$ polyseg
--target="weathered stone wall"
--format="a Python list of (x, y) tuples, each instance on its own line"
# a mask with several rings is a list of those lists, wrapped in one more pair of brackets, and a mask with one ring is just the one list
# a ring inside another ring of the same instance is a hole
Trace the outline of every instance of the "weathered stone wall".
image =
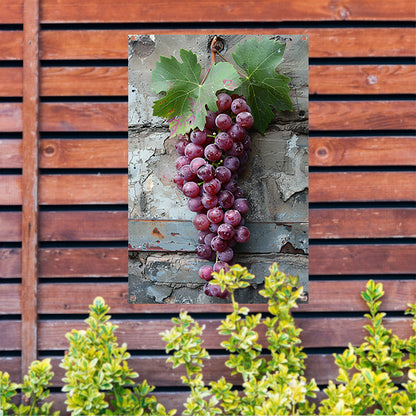
[[(156, 97), (150, 90), (151, 73), (160, 56), (174, 56), (178, 58), (180, 49), (189, 49), (196, 53), (204, 71), (210, 64), (209, 46), (213, 36), (201, 35), (132, 35), (129, 39), (129, 245), (131, 249), (129, 257), (129, 285), (130, 301), (137, 303), (201, 303), (226, 302), (203, 294), (201, 289), (204, 283), (198, 276), (198, 268), (205, 262), (196, 258), (193, 251), (196, 245), (196, 232), (191, 223), (194, 214), (187, 209), (186, 199), (172, 182), (177, 155), (174, 146), (176, 138), (169, 138), (169, 130), (166, 121), (152, 115), (152, 105)], [(291, 97), (294, 108), (293, 112), (278, 113), (264, 136), (258, 133), (252, 133), (253, 147), (248, 169), (240, 180), (240, 185), (251, 207), (246, 219), (252, 236), (249, 242), (241, 245), (236, 251), (235, 261), (248, 267), (256, 276), (253, 286), (240, 292), (238, 296), (241, 302), (256, 303), (264, 301), (258, 294), (269, 264), (278, 262), (282, 270), (293, 275), (298, 275), (307, 294), (308, 268), (308, 37), (296, 35), (279, 36), (279, 41), (287, 44), (282, 63), (278, 67), (277, 71), (290, 77)], [(250, 36), (221, 36), (225, 45), (224, 54), (232, 63), (232, 53), (239, 42)]]

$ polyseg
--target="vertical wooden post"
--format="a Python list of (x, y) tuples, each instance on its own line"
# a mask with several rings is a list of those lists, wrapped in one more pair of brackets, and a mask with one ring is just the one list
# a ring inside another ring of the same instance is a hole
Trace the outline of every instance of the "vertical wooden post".
[(38, 258), (38, 155), (39, 133), (38, 125), (39, 117), (39, 0), (24, 0), (23, 21), (24, 38), (23, 51), (23, 127), (22, 156), (23, 161), (22, 212), (22, 288), (21, 292), (22, 318), (22, 374), (26, 373), (30, 363), (37, 358), (37, 280)]

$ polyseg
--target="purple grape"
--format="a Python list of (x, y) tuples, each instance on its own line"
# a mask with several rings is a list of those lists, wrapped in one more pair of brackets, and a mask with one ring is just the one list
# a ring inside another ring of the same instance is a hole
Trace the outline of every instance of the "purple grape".
[(207, 245), (203, 244), (200, 245), (196, 247), (196, 256), (201, 259), (208, 259), (211, 257), (212, 251), (211, 247)]
[(183, 176), (182, 176), (178, 173), (177, 172), (173, 178), (173, 181), (177, 186), (181, 191), (184, 183), (184, 179)]
[(224, 251), (227, 247), (228, 246), (225, 240), (221, 239), (218, 235), (212, 239), (211, 244), (212, 249), (218, 252), (220, 252)]
[(196, 158), (195, 158), (191, 161), (190, 162), (190, 167), (192, 172), (197, 173), (197, 172), (199, 168), (200, 167), (206, 164), (206, 162), (203, 158), (199, 157)]
[(227, 241), (228, 247), (229, 247), (233, 248), (237, 243), (235, 239), (236, 238), (233, 238)]
[(181, 156), (177, 158), (175, 165), (177, 170), (179, 171), (183, 166), (188, 165), (190, 164), (191, 160), (189, 157), (185, 156)]
[(200, 267), (199, 271), (199, 275), (201, 279), (208, 281), (212, 279), (212, 277), (213, 267), (209, 265), (204, 265)]
[(205, 242), (205, 238), (209, 233), (208, 229), (203, 231), (198, 231), (197, 238), (198, 243), (200, 244), (204, 244)]
[(243, 192), (241, 188), (240, 187), (236, 187), (238, 188), (233, 192), (235, 199), (240, 198), (244, 197), (243, 196)]
[(221, 272), (220, 271), (220, 270), (224, 270), (226, 273), (229, 269), (229, 264), (223, 261), (218, 261), (214, 264), (213, 269), (213, 271), (217, 273)]
[(244, 198), (238, 198), (234, 201), (234, 205), (233, 208), (237, 210), (242, 214), (244, 214), (248, 212), (249, 208), (248, 201)]
[(204, 207), (204, 208), (208, 209), (208, 210), (217, 206), (218, 202), (218, 197), (215, 195), (211, 195), (207, 193), (204, 192), (202, 195), (201, 202)]
[(223, 150), (225, 151), (231, 148), (233, 143), (233, 140), (227, 132), (221, 132), (216, 136), (215, 140), (215, 144), (219, 147), (218, 148)]
[(216, 127), (215, 123), (216, 115), (215, 113), (209, 110), (207, 111), (206, 122), (205, 127), (208, 129), (212, 129)]
[(205, 148), (204, 153), (204, 155), (209, 161), (214, 162), (218, 161), (222, 156), (222, 151), (214, 144), (210, 144)]
[(224, 212), (219, 208), (218, 207), (214, 207), (214, 208), (208, 210), (207, 215), (208, 218), (211, 222), (212, 223), (218, 224), (219, 223), (223, 220), (224, 216)]
[(216, 236), (216, 233), (212, 232), (208, 232), (204, 239), (203, 244), (205, 244), (211, 246), (212, 239)]
[(242, 141), (244, 147), (246, 151), (251, 151), (252, 143), (251, 137), (247, 134), (246, 135)]
[(233, 194), (230, 191), (224, 190), (218, 194), (218, 202), (221, 207), (225, 209), (231, 208), (233, 206), (234, 202), (234, 198)]
[(247, 104), (245, 100), (241, 98), (237, 98), (233, 100), (231, 104), (231, 110), (234, 114), (238, 114), (242, 112), (247, 110)]
[(227, 190), (231, 192), (232, 193), (234, 193), (238, 186), (237, 180), (235, 178), (231, 178), (223, 187), (224, 190)]
[(220, 224), (212, 223), (211, 223), (209, 227), (209, 230), (214, 233), (216, 234)]
[(238, 157), (240, 162), (240, 167), (244, 165), (245, 165), (248, 160), (248, 152), (244, 150)]
[(227, 167), (223, 166), (220, 166), (215, 169), (215, 176), (220, 182), (224, 184), (230, 181), (232, 173), (231, 172)]
[(188, 182), (183, 185), (183, 189), (182, 190), (184, 195), (191, 198), (197, 197), (199, 193), (200, 189), (198, 185), (194, 182)]
[(175, 145), (176, 150), (178, 155), (181, 156), (185, 155), (185, 148), (189, 142), (187, 139), (181, 138)]
[(226, 167), (232, 172), (234, 172), (239, 168), (240, 164), (239, 160), (237, 157), (233, 156), (227, 156), (224, 158), (223, 165)]
[[(225, 223), (224, 223), (220, 225), (217, 232), (220, 237), (224, 240), (229, 240), (234, 237), (234, 229), (232, 225)], [(224, 261), (228, 261), (230, 260), (226, 260)]]
[(195, 178), (196, 174), (191, 171), (190, 166), (191, 165), (185, 165), (181, 167), (179, 171), (179, 175), (181, 175), (184, 179), (186, 181), (190, 181)]
[(226, 114), (222, 113), (217, 116), (215, 120), (215, 123), (218, 128), (222, 130), (227, 130), (231, 127), (232, 123), (232, 120), (230, 116)]
[(202, 146), (191, 142), (191, 143), (188, 144), (185, 149), (185, 155), (189, 157), (191, 159), (193, 159), (197, 157), (202, 157), (204, 153), (204, 149)]
[(234, 253), (232, 248), (231, 247), (227, 247), (224, 251), (218, 253), (218, 258), (220, 261), (229, 262), (233, 259)]
[(235, 230), (235, 240), (239, 243), (244, 243), (248, 241), (250, 237), (250, 233), (247, 227), (243, 226), (237, 226)]
[(200, 196), (195, 196), (197, 197), (191, 198), (189, 199), (187, 205), (188, 203), (188, 208), (193, 212), (198, 212), (202, 210), (203, 208), (203, 207)]
[(217, 97), (217, 107), (219, 111), (223, 112), (229, 109), (231, 105), (232, 101), (232, 100), (231, 96), (226, 93), (219, 93)]
[(206, 164), (197, 169), (197, 173), (198, 179), (199, 177), (202, 181), (207, 182), (213, 179), (214, 179), (214, 175), (215, 171), (212, 165), (208, 164)]
[(217, 179), (215, 178), (203, 184), (203, 188), (204, 192), (209, 193), (207, 194), (213, 195), (217, 194), (219, 192), (221, 188), (221, 182)]
[(251, 113), (246, 111), (244, 111), (237, 114), (236, 121), (241, 127), (249, 129), (253, 125), (254, 121), (253, 117)]
[(227, 132), (231, 138), (235, 141), (239, 142), (244, 139), (245, 135), (246, 135), (246, 131), (243, 127), (238, 124), (233, 124)]
[(244, 145), (240, 142), (234, 142), (232, 146), (228, 151), (227, 154), (230, 156), (240, 156), (244, 151)]
[(193, 226), (198, 230), (203, 230), (201, 231), (208, 230), (208, 229), (210, 222), (206, 215), (204, 214), (198, 214), (194, 217), (193, 222)]
[(202, 145), (206, 142), (207, 136), (205, 132), (206, 131), (194, 130), (193, 130), (190, 135), (190, 139), (192, 143), (194, 143), (198, 145)]
[(231, 225), (233, 227), (235, 227), (239, 225), (241, 221), (242, 218), (240, 212), (234, 209), (233, 209), (226, 211), (224, 215), (224, 223)]

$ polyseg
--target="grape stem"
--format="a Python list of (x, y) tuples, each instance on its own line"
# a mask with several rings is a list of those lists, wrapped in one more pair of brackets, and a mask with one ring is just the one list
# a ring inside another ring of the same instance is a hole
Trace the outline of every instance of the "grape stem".
[(211, 52), (211, 64), (206, 73), (201, 83), (201, 85), (203, 85), (212, 67), (212, 65), (215, 65), (216, 61), (215, 55), (216, 51), (214, 47), (217, 41), (217, 37), (215, 36), (212, 41), (211, 44), (210, 48)]

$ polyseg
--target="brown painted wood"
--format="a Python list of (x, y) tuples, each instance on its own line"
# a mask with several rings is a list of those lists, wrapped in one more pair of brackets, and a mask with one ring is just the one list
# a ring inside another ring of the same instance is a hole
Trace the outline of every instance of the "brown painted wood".
[(309, 90), (310, 94), (405, 94), (416, 93), (416, 72), (415, 65), (332, 65), (311, 65), (309, 68)]
[[(23, 31), (16, 31), (0, 30), (0, 40), (1, 38), (0, 47), (0, 60), (23, 60)], [(2, 2), (2, 6), (6, 3)]]
[(5, 242), (17, 242), (21, 241), (22, 237), (22, 216), (21, 212), (9, 212), (0, 212), (0, 241)]
[(22, 171), (22, 247), (21, 251), (22, 267), (22, 288), (21, 292), (22, 318), (22, 375), (26, 373), (28, 367), (37, 357), (37, 295), (38, 261), (38, 180), (39, 176), (38, 159), (39, 133), (39, 122), (38, 118), (39, 106), (39, 0), (34, 0), (30, 2), (25, 1), (23, 11), (24, 35), (23, 68), (23, 110)]
[(414, 16), (414, 4), (409, 0), (398, 0), (394, 7), (387, 3), (380, 4), (374, 0), (361, 1), (357, 0), (346, 0), (342, 4), (329, 2), (325, 0), (314, 0), (313, 7), (305, 1), (286, 2), (282, 0), (267, 1), (263, 0), (246, 2), (244, 7), (236, 0), (229, 1), (226, 8), (220, 1), (202, 2), (185, 2), (172, 7), (171, 3), (164, 1), (158, 1), (150, 4), (140, 1), (128, 0), (123, 2), (123, 7), (113, 0), (98, 1), (92, 0), (85, 4), (81, 14), (76, 0), (64, 0), (57, 3), (52, 0), (44, 0), (41, 5), (41, 23), (74, 22), (120, 22), (175, 22), (214, 21), (218, 22), (241, 21), (273, 21), (344, 20), (380, 20), (384, 21), (401, 20), (411, 20)]
[(12, 278), (21, 276), (21, 249), (13, 248), (0, 248), (0, 279)]
[(310, 183), (310, 193), (309, 197), (311, 202), (346, 201), (416, 201), (416, 172), (324, 172), (318, 172), (310, 173), (309, 177)]
[(309, 130), (375, 130), (379, 129), (386, 130), (413, 130), (415, 126), (414, 121), (416, 117), (416, 105), (414, 101), (390, 101), (384, 100), (382, 101), (336, 101), (332, 102), (318, 101), (312, 101), (309, 105), (310, 116), (309, 125)]
[(21, 139), (3, 139), (5, 140), (0, 139), (0, 169), (15, 168), (22, 168), (21, 145)]
[(4, 24), (23, 23), (23, 0), (11, 0), (4, 2), (0, 2), (0, 24)]
[(23, 78), (23, 73), (22, 68), (15, 68), (5, 67), (0, 69), (0, 97), (21, 97), (23, 92), (22, 90)]
[[(80, 291), (80, 285), (73, 283), (46, 283), (39, 286), (39, 312), (45, 314), (52, 314), (61, 313), (74, 314), (85, 313), (97, 294), (103, 297), (111, 309), (111, 313), (153, 313), (157, 312), (170, 313), (179, 313), (183, 306), (179, 304), (174, 305), (128, 304), (128, 283), (83, 283)], [(310, 298), (308, 304), (299, 304), (299, 312), (366, 312), (367, 308), (360, 295), (365, 288), (366, 281), (309, 281), (309, 288)], [(407, 309), (407, 304), (416, 301), (416, 281), (398, 279), (394, 280), (383, 281), (383, 286), (385, 293), (382, 300), (382, 311), (403, 311)], [(202, 305), (187, 305), (187, 310), (192, 313), (203, 312), (232, 312), (231, 305), (215, 304), (206, 304)], [(252, 305), (248, 305), (250, 311), (259, 311), (263, 312), (267, 310), (267, 305)]]
[[(305, 34), (309, 36), (309, 55), (314, 58), (321, 57), (366, 57), (371, 56), (376, 57), (395, 56), (410, 57), (414, 56), (414, 46), (416, 39), (416, 30), (412, 28), (346, 28), (308, 29), (302, 28), (280, 29), (259, 29), (254, 32), (261, 34)], [(41, 58), (46, 60), (67, 59), (127, 59), (128, 52), (126, 47), (128, 35), (132, 34), (132, 30), (86, 30), (82, 31), (64, 30), (49, 30), (41, 32)], [(253, 29), (217, 29), (218, 33), (238, 34), (253, 33)], [(153, 34), (171, 34), (173, 30), (157, 30), (149, 29), (134, 32)], [(175, 33), (195, 33), (195, 30), (175, 30)], [(214, 32), (211, 29), (204, 29), (197, 32), (209, 34)]]
[[(1, 306), (0, 311), (0, 315), (6, 315), (21, 314), (21, 284), (2, 284), (0, 287), (0, 304)], [(19, 365), (18, 369), (19, 373), (21, 368)]]
[(127, 95), (128, 85), (128, 76), (127, 67), (44, 67), (41, 71), (41, 75), (40, 92), (41, 96), (116, 96)]
[[(354, 346), (363, 343), (366, 332), (363, 326), (367, 324), (368, 320), (364, 318), (299, 318), (294, 320), (297, 326), (303, 329), (301, 336), (303, 347), (308, 348), (335, 347), (346, 347), (350, 341)], [(119, 326), (115, 333), (120, 344), (126, 342), (130, 350), (164, 350), (165, 344), (161, 338), (160, 333), (172, 327), (171, 320), (154, 319), (133, 321), (119, 320), (113, 319), (113, 323)], [(74, 328), (81, 329), (85, 328), (85, 324), (79, 320), (49, 320), (39, 322), (39, 350), (64, 350), (68, 348), (68, 342), (64, 335)], [(202, 319), (197, 321), (201, 324), (206, 326), (203, 337), (204, 347), (208, 349), (221, 349), (220, 343), (227, 337), (218, 336), (216, 328), (220, 325), (220, 320), (210, 320)], [(402, 318), (386, 318), (382, 321), (388, 329), (392, 329), (397, 335), (405, 339), (412, 335), (411, 321), (410, 317)], [(260, 326), (259, 331), (259, 342), (264, 344), (265, 338), (265, 326)]]
[(313, 137), (309, 137), (309, 165), (312, 166), (411, 166), (416, 166), (416, 137)]
[(396, 244), (373, 244), (375, 245), (366, 244), (364, 245), (335, 245), (330, 247), (323, 245), (311, 245), (310, 249), (309, 266), (309, 275), (331, 275), (354, 274), (412, 274), (416, 273), (416, 264), (414, 260), (416, 257), (416, 245)]
[(126, 139), (42, 139), (40, 145), (40, 167), (47, 168), (127, 168), (128, 164), (128, 144)]
[(23, 127), (22, 118), (22, 103), (0, 103), (0, 124), (2, 132), (21, 132)]
[(5, 351), (20, 351), (22, 343), (21, 332), (21, 320), (12, 320), (9, 319), (5, 320), (0, 320), (0, 333), (8, 335), (0, 337), (0, 351), (4, 352)]
[(357, 209), (311, 209), (309, 212), (309, 239), (320, 238), (400, 238), (416, 237), (416, 209), (406, 208), (376, 208), (370, 209), (361, 208)]
[(127, 103), (116, 103), (43, 103), (40, 107), (40, 130), (43, 131), (127, 131)]

